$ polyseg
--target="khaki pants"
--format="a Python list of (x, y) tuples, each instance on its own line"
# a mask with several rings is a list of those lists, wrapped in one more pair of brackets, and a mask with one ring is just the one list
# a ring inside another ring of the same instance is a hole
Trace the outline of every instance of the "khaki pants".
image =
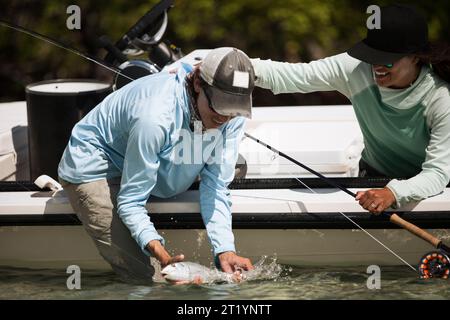
[(129, 229), (123, 224), (117, 213), (117, 196), (120, 186), (120, 178), (108, 180), (105, 179), (87, 183), (75, 184), (59, 179), (66, 193), (73, 208), (88, 234), (93, 240), (101, 256), (110, 264), (113, 269), (124, 281), (131, 282), (147, 283), (151, 282), (155, 271), (149, 257), (145, 255), (131, 236)]

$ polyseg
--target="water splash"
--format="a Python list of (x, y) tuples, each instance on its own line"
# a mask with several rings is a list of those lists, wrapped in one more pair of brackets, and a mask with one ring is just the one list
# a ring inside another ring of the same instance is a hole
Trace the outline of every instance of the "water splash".
[(150, 257), (150, 263), (154, 269), (154, 274), (152, 278), (152, 281), (156, 283), (164, 283), (165, 281), (161, 273), (161, 265), (159, 261), (155, 258), (154, 257)]
[(439, 229), (434, 231), (435, 235), (435, 236), (443, 241), (449, 241), (450, 239), (450, 234), (447, 229)]
[[(239, 284), (246, 282), (258, 280), (270, 280), (277, 279), (280, 275), (283, 269), (277, 262), (276, 258), (268, 259), (268, 256), (264, 256), (254, 265), (254, 269), (250, 271), (238, 270), (233, 273), (229, 273), (223, 272), (215, 268), (208, 267), (194, 262), (181, 262), (172, 264), (166, 267), (162, 270), (157, 270), (157, 273), (164, 273), (164, 278), (170, 282), (179, 282), (187, 284), (189, 283), (194, 284), (210, 285), (218, 283)], [(155, 282), (161, 279), (157, 277), (154, 277)]]
[(271, 280), (276, 280), (281, 277), (282, 272), (286, 271), (281, 265), (277, 263), (277, 258), (275, 257), (262, 256), (260, 260), (254, 264), (254, 269), (249, 271), (241, 271), (241, 273), (237, 275), (237, 274), (224, 273), (216, 269), (212, 270), (211, 276), (208, 282), (208, 284), (220, 282), (233, 283), (243, 283), (252, 281)]
[(260, 260), (254, 264), (254, 270), (248, 271), (245, 272), (245, 276), (244, 281), (267, 280), (274, 280), (280, 277), (284, 269), (281, 265), (277, 263), (277, 258), (275, 257), (262, 256)]

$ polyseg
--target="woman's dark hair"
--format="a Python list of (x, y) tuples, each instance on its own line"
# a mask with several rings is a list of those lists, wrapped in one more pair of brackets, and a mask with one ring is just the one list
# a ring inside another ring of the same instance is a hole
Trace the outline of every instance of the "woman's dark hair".
[(416, 55), (422, 63), (432, 66), (433, 71), (440, 77), (447, 82), (450, 83), (450, 45), (446, 43), (442, 42), (436, 43), (431, 43), (428, 49), (424, 51), (417, 54)]

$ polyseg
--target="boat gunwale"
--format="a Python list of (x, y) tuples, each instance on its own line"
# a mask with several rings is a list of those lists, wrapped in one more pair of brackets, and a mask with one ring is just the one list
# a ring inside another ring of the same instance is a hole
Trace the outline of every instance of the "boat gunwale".
[[(305, 189), (309, 188), (318, 189), (330, 189), (330, 184), (319, 178), (301, 178), (246, 178), (236, 179), (229, 185), (229, 189), (233, 190), (256, 189)], [(329, 179), (341, 186), (347, 188), (381, 188), (387, 186), (385, 185), (394, 178), (373, 178), (351, 177), (330, 177)], [(50, 191), (50, 189), (41, 189), (35, 185), (30, 181), (0, 181), (0, 192), (43, 191)], [(188, 190), (199, 190), (199, 182), (194, 182)], [(450, 187), (449, 183), (446, 187)], [(402, 178), (395, 178), (400, 180)]]
[[(266, 212), (252, 213), (247, 212), (233, 214), (233, 229), (356, 229), (355, 225), (350, 222), (338, 212), (315, 212), (311, 213), (305, 212), (274, 213)], [(75, 214), (53, 214), (4, 214), (0, 215), (0, 227), (11, 226), (66, 226), (81, 225), (81, 223)], [(205, 229), (200, 213), (162, 213), (152, 212), (149, 216), (157, 229)], [(431, 229), (450, 229), (450, 211), (415, 211), (413, 212), (399, 212), (399, 216), (422, 228)], [(401, 229), (396, 225), (391, 223), (386, 216), (372, 216), (367, 212), (353, 212), (345, 214), (365, 229)]]

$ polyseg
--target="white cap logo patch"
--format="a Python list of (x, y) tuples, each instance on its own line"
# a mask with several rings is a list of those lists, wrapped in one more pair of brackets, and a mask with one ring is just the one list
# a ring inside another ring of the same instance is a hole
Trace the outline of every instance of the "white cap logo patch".
[(247, 88), (248, 90), (250, 80), (249, 73), (247, 72), (238, 71), (234, 71), (233, 80), (233, 85), (234, 87)]

